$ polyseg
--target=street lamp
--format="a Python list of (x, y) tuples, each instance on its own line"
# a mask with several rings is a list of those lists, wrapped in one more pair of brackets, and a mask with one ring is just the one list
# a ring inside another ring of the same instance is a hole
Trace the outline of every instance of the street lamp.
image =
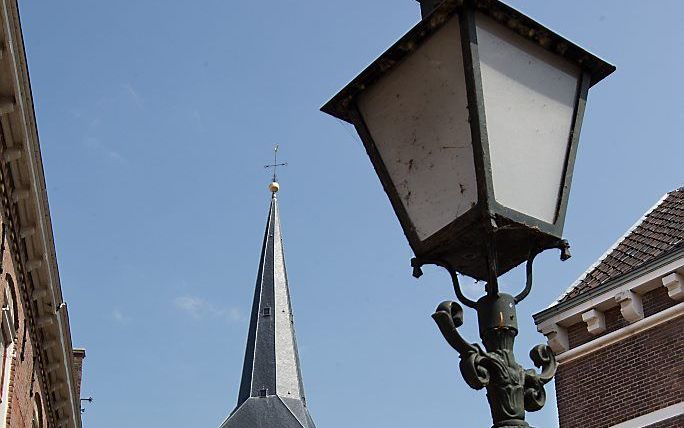
[[(522, 369), (514, 360), (512, 351), (517, 329), (515, 305), (529, 294), (532, 284), (532, 263), (536, 255), (549, 248), (561, 248), (561, 259), (569, 258), (569, 247), (562, 234), (576, 151), (589, 88), (613, 72), (616, 68), (497, 0), (420, 0), (423, 19), (326, 104), (321, 110), (355, 126), (416, 257), (412, 262), (416, 278), (424, 264), (436, 264), (450, 271), (458, 301), (477, 310), (481, 335), (486, 351), (463, 340), (456, 330), (462, 323), (462, 307), (454, 302), (443, 302), (433, 316), (447, 340), (461, 354), (461, 370), (469, 386), (478, 389), (486, 387), (495, 427), (524, 426), (525, 411), (539, 410), (544, 404), (544, 384), (552, 379), (556, 364), (550, 348), (540, 345), (530, 355), (542, 373)], [(497, 278), (527, 260), (527, 282), (523, 291), (515, 297), (499, 291)], [(486, 282), (486, 295), (476, 302), (465, 298), (458, 283), (458, 273)]]

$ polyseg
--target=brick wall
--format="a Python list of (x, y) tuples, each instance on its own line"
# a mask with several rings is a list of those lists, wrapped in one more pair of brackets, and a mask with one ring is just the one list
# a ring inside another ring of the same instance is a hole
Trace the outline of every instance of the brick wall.
[(619, 307), (615, 307), (604, 312), (604, 314), (606, 325), (606, 331), (598, 335), (594, 336), (588, 332), (586, 323), (580, 322), (569, 327), (568, 328), (568, 337), (570, 349), (577, 347), (594, 339), (617, 330), (629, 324), (621, 315)]
[[(679, 317), (573, 361), (561, 364), (556, 375), (556, 386), (560, 424), (560, 428), (605, 428), (680, 402), (684, 400), (684, 317)], [(656, 426), (660, 428), (683, 425), (670, 425)]]
[[(2, 277), (0, 281), (0, 289), (3, 293), (8, 287), (12, 287), (12, 293), (16, 298), (16, 312), (17, 328), (13, 348), (13, 356), (11, 360), (11, 371), (9, 380), (9, 397), (3, 397), (3, 399), (9, 400), (6, 423), (9, 428), (22, 428), (31, 427), (34, 410), (34, 401), (38, 393), (40, 403), (46, 403), (46, 395), (39, 377), (40, 375), (39, 369), (35, 364), (36, 358), (34, 354), (34, 347), (32, 338), (27, 325), (26, 313), (19, 283), (16, 279), (17, 275), (9, 243), (6, 238), (5, 252), (2, 256)], [(43, 416), (43, 427), (48, 427), (47, 415), (45, 409), (41, 408), (40, 412)]]
[(642, 297), (642, 302), (645, 317), (648, 317), (678, 304), (679, 302), (669, 297), (667, 288), (663, 287), (659, 287), (651, 292), (645, 293)]

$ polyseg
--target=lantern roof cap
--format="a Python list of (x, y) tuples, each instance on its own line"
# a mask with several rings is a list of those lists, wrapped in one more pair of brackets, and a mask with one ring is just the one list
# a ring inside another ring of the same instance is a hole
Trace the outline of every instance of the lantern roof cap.
[(524, 38), (533, 42), (547, 50), (563, 57), (577, 65), (584, 71), (589, 74), (591, 87), (615, 71), (616, 67), (520, 12), (498, 0), (446, 0), (422, 20), (371, 64), (358, 76), (322, 107), (321, 111), (348, 122), (354, 122), (350, 108), (357, 95), (417, 49), (428, 38), (448, 22), (450, 18), (468, 6), (488, 16), (501, 24), (506, 26)]

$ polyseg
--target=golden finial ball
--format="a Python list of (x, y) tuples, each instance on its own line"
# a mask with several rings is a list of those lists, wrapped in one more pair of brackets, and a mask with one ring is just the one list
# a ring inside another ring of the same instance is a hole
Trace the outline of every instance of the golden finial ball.
[(274, 181), (269, 184), (269, 190), (273, 193), (275, 193), (279, 191), (280, 187), (279, 183)]

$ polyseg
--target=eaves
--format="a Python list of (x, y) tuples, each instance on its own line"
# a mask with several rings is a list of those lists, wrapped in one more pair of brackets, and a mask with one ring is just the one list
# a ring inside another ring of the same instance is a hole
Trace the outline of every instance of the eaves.
[(681, 258), (684, 258), (684, 243), (680, 243), (669, 251), (665, 252), (648, 263), (641, 266), (627, 273), (598, 286), (569, 300), (558, 303), (538, 313), (533, 315), (534, 322), (538, 325), (562, 313), (567, 312), (578, 306), (612, 290), (620, 287), (638, 278), (649, 274)]

